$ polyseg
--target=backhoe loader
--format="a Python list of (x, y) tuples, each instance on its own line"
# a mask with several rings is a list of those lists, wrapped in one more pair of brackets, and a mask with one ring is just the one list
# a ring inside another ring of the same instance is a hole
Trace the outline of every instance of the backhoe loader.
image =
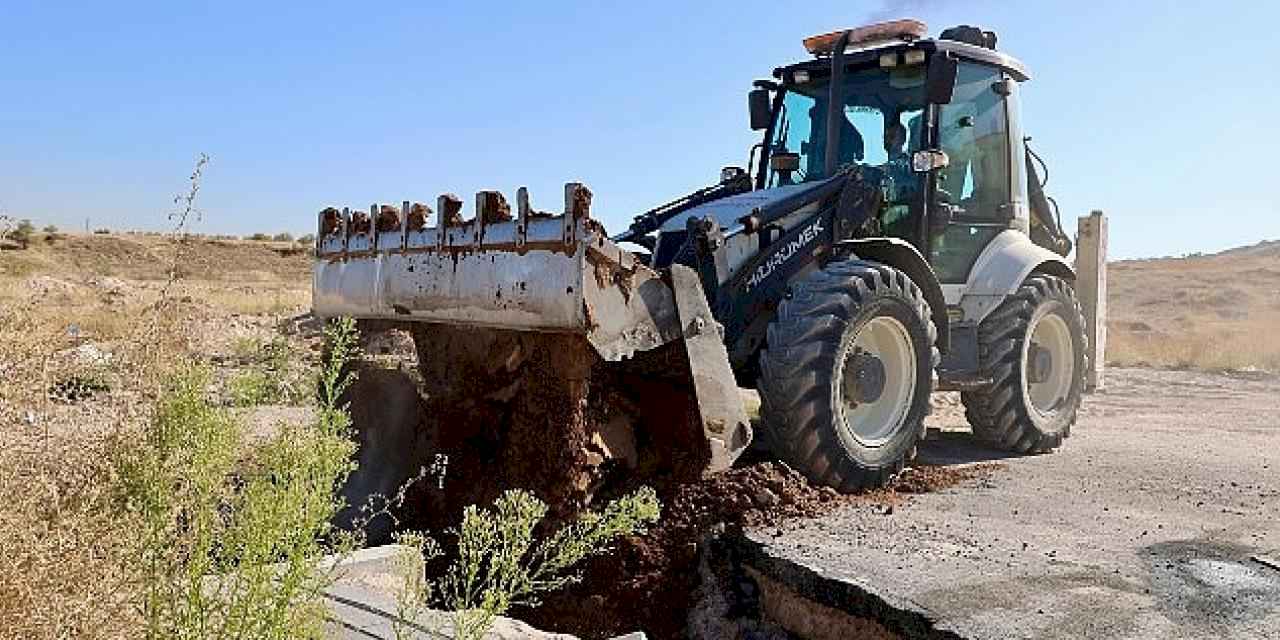
[[(743, 167), (726, 167), (715, 183), (636, 216), (628, 229), (610, 236), (591, 210), (592, 192), (581, 183), (566, 184), (561, 211), (538, 211), (524, 187), (516, 192), (514, 210), (500, 191), (480, 191), (468, 216), (456, 195), (442, 195), (434, 203), (375, 204), (366, 211), (329, 207), (320, 213), (314, 269), (314, 312), (321, 317), (354, 316), (366, 332), (398, 330), (413, 336), (418, 364), (416, 384), (431, 418), (412, 426), (430, 430), (435, 454), (471, 458), (492, 482), (539, 484), (544, 499), (583, 505), (613, 478), (694, 477), (727, 469), (752, 443), (819, 483), (844, 491), (883, 485), (912, 461), (934, 390), (960, 391), (973, 432), (993, 445), (1021, 453), (1052, 451), (1069, 435), (1081, 402), (1087, 341), (1068, 256), (1071, 249), (1021, 127), (1019, 92), (1031, 74), (1021, 62), (996, 49), (996, 34), (962, 25), (931, 39), (923, 22), (898, 20), (806, 38), (807, 59), (776, 69), (748, 92), (749, 125), (762, 136)], [(749, 420), (740, 388), (755, 388), (762, 399), (758, 422)]]

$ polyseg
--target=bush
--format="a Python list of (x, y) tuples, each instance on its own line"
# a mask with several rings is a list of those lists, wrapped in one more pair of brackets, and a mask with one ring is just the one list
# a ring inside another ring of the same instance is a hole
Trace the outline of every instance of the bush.
[[(438, 581), (427, 580), (410, 571), (397, 600), (402, 611), (415, 611), (437, 590), (440, 604), (453, 612), (453, 638), (481, 639), (496, 618), (518, 605), (537, 606), (539, 594), (559, 589), (580, 579), (571, 569), (584, 559), (603, 553), (620, 537), (638, 533), (659, 518), (660, 505), (653, 489), (643, 488), (608, 504), (602, 512), (590, 512), (541, 540), (536, 540), (534, 532), (547, 514), (547, 505), (525, 490), (508, 490), (489, 508), (467, 507), (457, 534), (457, 557)], [(398, 535), (397, 542), (419, 549), (422, 557), (433, 558), (439, 550), (423, 533)]]
[(42, 230), (44, 234), (54, 234), (58, 232), (58, 228), (54, 225), (50, 224), (45, 226)]
[(265, 233), (255, 233), (249, 236), (249, 240), (263, 242), (271, 240), (271, 236)]
[(295, 362), (300, 358), (291, 344), (283, 338), (277, 338), (265, 343), (249, 338), (235, 341), (232, 352), (243, 362), (248, 362), (249, 369), (231, 378), (228, 383), (228, 390), (233, 406), (248, 407), (266, 404), (293, 404), (305, 401), (314, 387), (314, 379), (299, 370)]
[(127, 449), (118, 462), (122, 503), (139, 524), (133, 562), (143, 573), (138, 602), (149, 638), (243, 637), (248, 638), (317, 637), (325, 618), (320, 594), (333, 578), (318, 562), (327, 552), (351, 550), (358, 539), (334, 533), (329, 522), (343, 505), (337, 491), (353, 468), (350, 458), (356, 448), (349, 434), (350, 421), (336, 400), (351, 379), (341, 371), (355, 344), (353, 321), (333, 323), (327, 331), (331, 345), (329, 360), (325, 363), (316, 423), (287, 426), (264, 442), (251, 443), (246, 432), (230, 414), (210, 403), (206, 393), (207, 375), (191, 368), (171, 382), (138, 445)]
[(272, 240), (278, 242), (293, 242), (293, 237), (290, 233), (286, 232), (282, 232), (273, 236)]
[(34, 234), (35, 228), (29, 219), (23, 219), (6, 235), (9, 239), (19, 244), (24, 249), (28, 248), (32, 235)]
[(297, 243), (304, 245), (313, 245), (315, 242), (315, 234), (305, 234), (297, 239)]

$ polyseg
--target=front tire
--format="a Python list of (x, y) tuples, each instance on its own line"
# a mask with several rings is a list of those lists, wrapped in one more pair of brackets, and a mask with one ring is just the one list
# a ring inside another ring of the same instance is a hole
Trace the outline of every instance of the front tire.
[(796, 283), (768, 329), (767, 349), (761, 354), (761, 417), (774, 453), (814, 481), (846, 492), (886, 484), (913, 456), (929, 407), (933, 369), (937, 365), (936, 331), (922, 291), (901, 271), (879, 263), (850, 260), (833, 263)]
[(1034, 274), (1012, 295), (985, 319), (979, 327), (979, 353), (981, 374), (992, 379), (992, 385), (983, 391), (962, 393), (967, 418), (978, 438), (1003, 449), (1023, 454), (1048, 452), (1060, 446), (1076, 420), (1085, 382), (1087, 339), (1080, 307), (1071, 284), (1060, 278), (1044, 274)]

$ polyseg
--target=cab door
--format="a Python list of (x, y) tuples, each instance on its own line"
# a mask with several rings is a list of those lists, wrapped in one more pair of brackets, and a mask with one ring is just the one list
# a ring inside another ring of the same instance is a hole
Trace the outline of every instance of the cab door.
[(928, 238), (929, 259), (942, 284), (964, 284), (977, 257), (995, 235), (1016, 225), (1019, 218), (1025, 218), (1025, 184), (1014, 179), (1024, 171), (1020, 162), (1010, 166), (1011, 140), (1020, 148), (1023, 143), (1017, 129), (1016, 86), (1000, 69), (967, 61), (960, 61), (951, 103), (937, 106), (936, 143), (949, 157), (949, 165), (935, 174), (935, 202), (949, 204), (953, 215), (947, 227)]

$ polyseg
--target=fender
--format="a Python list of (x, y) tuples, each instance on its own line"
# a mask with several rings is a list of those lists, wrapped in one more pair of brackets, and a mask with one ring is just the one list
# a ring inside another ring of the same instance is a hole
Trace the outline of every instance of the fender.
[(1020, 287), (1027, 277), (1033, 273), (1047, 273), (1074, 282), (1076, 275), (1074, 269), (1059, 255), (1035, 244), (1023, 233), (1013, 230), (1007, 230), (1000, 233), (988, 243), (973, 265), (959, 301), (966, 322), (979, 322)]
[(851, 252), (858, 258), (882, 263), (903, 271), (922, 291), (929, 305), (932, 319), (938, 332), (936, 345), (942, 354), (950, 350), (950, 321), (947, 311), (947, 306), (941, 285), (935, 273), (926, 260), (915, 246), (901, 239), (888, 237), (863, 238), (837, 242), (837, 249), (844, 249)]

